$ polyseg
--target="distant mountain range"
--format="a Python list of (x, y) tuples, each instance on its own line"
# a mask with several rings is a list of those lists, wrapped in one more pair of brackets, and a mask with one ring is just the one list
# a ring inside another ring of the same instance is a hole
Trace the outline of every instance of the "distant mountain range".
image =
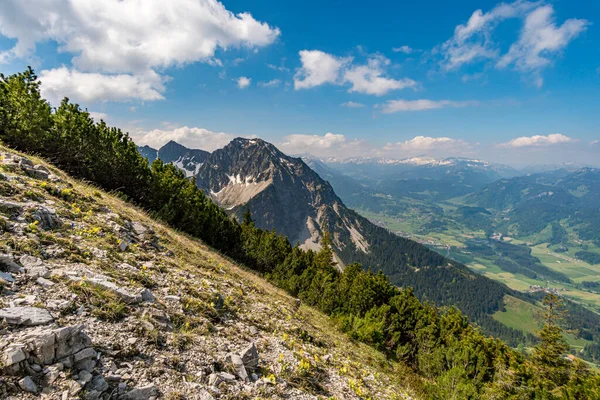
[(414, 157), (402, 160), (385, 158), (362, 158), (358, 157), (342, 159), (334, 158), (317, 158), (307, 155), (305, 159), (315, 159), (331, 167), (343, 170), (345, 174), (358, 178), (379, 179), (393, 178), (398, 179), (409, 179), (422, 178), (435, 179), (444, 177), (449, 175), (454, 176), (468, 175), (472, 176), (481, 175), (480, 180), (493, 180), (520, 175), (519, 171), (506, 165), (497, 164), (481, 160), (455, 157), (440, 159), (436, 159), (428, 157)]
[[(526, 299), (520, 293), (473, 272), (466, 266), (448, 259), (420, 244), (398, 236), (374, 224), (346, 206), (326, 179), (331, 179), (324, 171), (343, 177), (320, 160), (307, 160), (310, 166), (302, 159), (287, 156), (271, 144), (259, 139), (236, 138), (225, 147), (210, 153), (189, 149), (175, 143), (169, 143), (159, 150), (144, 147), (139, 150), (149, 159), (157, 157), (182, 169), (216, 202), (239, 219), (248, 207), (257, 226), (266, 229), (272, 229), (305, 248), (318, 249), (326, 229), (331, 235), (339, 267), (355, 262), (385, 273), (398, 286), (412, 286), (419, 297), (441, 305), (455, 305), (490, 332), (513, 342), (523, 340), (519, 333), (494, 320), (490, 315), (503, 308), (504, 295), (509, 294)], [(499, 173), (478, 170), (483, 164), (468, 160), (450, 159), (445, 167), (453, 166), (457, 179), (465, 179), (474, 169), (476, 174)], [(352, 178), (347, 178), (357, 191), (364, 187)], [(430, 167), (435, 171), (442, 166)], [(317, 167), (318, 173), (310, 167)]]
[(189, 149), (181, 145), (174, 141), (170, 141), (158, 150), (152, 148), (147, 146), (138, 147), (138, 151), (151, 162), (158, 158), (167, 163), (172, 163), (186, 173), (187, 176), (195, 176), (198, 172), (199, 167), (205, 162), (210, 153), (206, 151), (197, 149)]

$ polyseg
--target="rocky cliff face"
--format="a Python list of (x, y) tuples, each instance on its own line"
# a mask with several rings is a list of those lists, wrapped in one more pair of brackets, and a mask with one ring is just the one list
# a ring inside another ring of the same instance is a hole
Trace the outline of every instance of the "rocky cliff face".
[(338, 249), (352, 244), (358, 251), (369, 252), (369, 245), (361, 233), (361, 224), (336, 195), (329, 183), (325, 181), (299, 158), (290, 157), (281, 152), (271, 144), (259, 139), (251, 139), (237, 138), (222, 149), (215, 151), (209, 155), (195, 177), (197, 184), (218, 203), (239, 218), (248, 207), (257, 226), (266, 229), (274, 229), (279, 233), (286, 235), (292, 243), (299, 243), (305, 248), (319, 249), (323, 231), (328, 230), (332, 235), (334, 244)]
[(201, 399), (279, 398), (312, 399), (332, 396), (336, 398), (410, 398), (404, 390), (398, 365), (366, 346), (354, 344), (336, 330), (324, 316), (302, 305), (252, 274), (242, 270), (198, 242), (160, 225), (132, 206), (93, 187), (76, 182), (58, 170), (36, 159), (28, 159), (0, 147), (0, 399), (76, 399)]

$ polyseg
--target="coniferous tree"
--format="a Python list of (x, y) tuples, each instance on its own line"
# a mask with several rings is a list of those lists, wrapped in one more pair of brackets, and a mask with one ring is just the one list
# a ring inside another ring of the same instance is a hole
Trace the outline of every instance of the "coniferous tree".
[(564, 317), (565, 313), (562, 299), (558, 296), (548, 292), (543, 301), (544, 310), (541, 313), (544, 323), (543, 327), (538, 333), (541, 341), (535, 346), (532, 356), (532, 365), (539, 379), (539, 383), (543, 389), (552, 391), (557, 387), (562, 386), (567, 383), (569, 377), (571, 362), (567, 357), (567, 352), (569, 347), (563, 337), (563, 330), (560, 325)]

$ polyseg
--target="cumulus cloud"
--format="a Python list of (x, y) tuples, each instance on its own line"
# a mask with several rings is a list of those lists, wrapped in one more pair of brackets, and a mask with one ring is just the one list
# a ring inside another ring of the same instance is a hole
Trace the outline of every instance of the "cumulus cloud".
[(310, 154), (316, 156), (321, 156), (325, 157), (334, 156), (342, 156), (347, 157), (365, 154), (366, 148), (366, 142), (363, 140), (349, 139), (343, 134), (326, 133), (325, 135), (317, 135), (295, 134), (286, 136), (278, 146), (280, 149), (288, 154)]
[(499, 147), (510, 148), (531, 147), (535, 147), (550, 146), (559, 144), (570, 143), (575, 141), (574, 139), (568, 136), (558, 133), (550, 134), (546, 136), (540, 135), (536, 135), (529, 137), (522, 137), (516, 138), (508, 142), (498, 145)]
[(281, 85), (282, 81), (279, 79), (271, 79), (273, 80), (260, 82), (259, 81), (258, 86), (265, 87), (275, 87)]
[(42, 83), (41, 88), (42, 95), (52, 103), (57, 104), (65, 96), (74, 101), (81, 102), (112, 101), (126, 101), (136, 99), (149, 101), (154, 100), (160, 100), (164, 98), (162, 94), (164, 90), (163, 78), (152, 72), (138, 75), (118, 74), (85, 73), (63, 67), (54, 69), (41, 71), (39, 78)]
[(408, 78), (400, 80), (393, 79), (384, 77), (384, 68), (390, 64), (390, 60), (380, 55), (376, 55), (369, 58), (367, 65), (355, 66), (345, 71), (343, 78), (344, 82), (348, 82), (352, 85), (348, 92), (356, 92), (381, 96), (393, 90), (397, 90), (416, 86), (416, 82)]
[(341, 104), (341, 106), (349, 108), (361, 108), (366, 106), (364, 104), (352, 101), (348, 101)]
[(406, 54), (410, 54), (417, 51), (418, 50), (413, 49), (409, 46), (407, 45), (403, 45), (403, 46), (391, 48), (393, 52), (398, 52)]
[[(588, 22), (582, 19), (569, 19), (558, 28), (553, 20), (554, 11), (552, 6), (548, 5), (537, 8), (527, 16), (520, 36), (517, 42), (512, 44), (507, 54), (501, 57), (496, 66), (502, 69), (514, 63), (515, 69), (525, 72), (533, 72), (537, 75), (538, 71), (551, 63), (551, 55), (565, 48), (571, 40), (575, 38), (586, 29)], [(536, 76), (536, 84), (541, 87), (542, 81), (540, 77)]]
[(185, 126), (169, 129), (155, 129), (148, 131), (137, 130), (131, 133), (132, 139), (139, 145), (148, 145), (154, 148), (159, 148), (171, 140), (175, 141), (189, 148), (202, 149), (208, 151), (212, 151), (223, 147), (238, 135), (220, 132), (215, 132), (202, 128)]
[(385, 76), (385, 69), (390, 65), (390, 60), (379, 54), (369, 56), (366, 65), (354, 65), (352, 57), (339, 57), (317, 50), (303, 50), (299, 52), (302, 65), (297, 71), (294, 78), (294, 89), (306, 89), (326, 84), (344, 85), (350, 84), (348, 91), (374, 95), (382, 95), (391, 91), (417, 86), (416, 82), (408, 78), (397, 80)]
[(451, 107), (455, 108), (462, 107), (473, 106), (478, 104), (478, 102), (474, 101), (431, 100), (427, 99), (409, 100), (400, 99), (398, 100), (391, 100), (377, 107), (384, 113), (408, 112), (421, 111), (444, 108)]
[[(250, 13), (233, 14), (221, 3), (215, 0), (132, 0), (128, 1), (110, 0), (101, 1), (91, 0), (66, 1), (62, 0), (33, 0), (25, 2), (18, 0), (5, 0), (0, 5), (0, 34), (17, 42), (12, 48), (0, 54), (0, 60), (7, 61), (17, 58), (27, 58), (33, 55), (37, 44), (48, 41), (57, 42), (60, 52), (72, 54), (73, 69), (77, 72), (113, 74), (109, 76), (135, 75), (136, 82), (143, 86), (148, 84), (136, 75), (145, 76), (172, 66), (179, 66), (195, 62), (207, 62), (217, 66), (221, 62), (214, 57), (217, 50), (243, 47), (255, 49), (273, 43), (280, 34), (279, 29), (254, 19)], [(150, 96), (147, 86), (135, 90), (141, 100), (157, 100), (163, 97), (153, 92)], [(72, 87), (67, 82), (64, 87)]]
[[(542, 1), (528, 1), (518, 0), (512, 3), (502, 3), (485, 13), (481, 9), (474, 11), (467, 23), (456, 26), (453, 36), (441, 45), (434, 49), (434, 53), (439, 53), (443, 57), (441, 65), (444, 70), (453, 70), (470, 63), (483, 60), (496, 60), (496, 67), (504, 68), (514, 63), (516, 70), (527, 72), (537, 71), (535, 76), (539, 76), (539, 70), (550, 64), (552, 55), (563, 49), (587, 27), (588, 21), (581, 19), (568, 19), (560, 27), (556, 26), (553, 20), (554, 8), (550, 5), (544, 5)], [(501, 55), (500, 49), (493, 39), (493, 34), (497, 26), (504, 20), (518, 18), (524, 20), (519, 39), (512, 45), (506, 54)], [(537, 78), (537, 84), (541, 85), (541, 78)]]
[(352, 61), (352, 57), (337, 57), (318, 50), (303, 50), (299, 52), (302, 67), (298, 69), (294, 77), (294, 85), (295, 89), (306, 89), (322, 85), (327, 83), (334, 84), (339, 82), (340, 69)]
[(237, 84), (240, 89), (244, 89), (250, 86), (251, 82), (251, 78), (250, 78), (242, 76), (236, 80), (237, 82)]

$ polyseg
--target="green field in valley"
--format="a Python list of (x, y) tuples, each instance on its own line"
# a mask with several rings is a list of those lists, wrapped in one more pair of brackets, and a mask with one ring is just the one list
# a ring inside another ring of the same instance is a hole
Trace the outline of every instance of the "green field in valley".
[[(558, 252), (547, 242), (551, 236), (549, 229), (545, 229), (537, 234), (525, 237), (516, 237), (504, 238), (508, 243), (528, 247), (531, 251), (531, 256), (537, 258), (542, 265), (567, 276), (572, 283), (561, 282), (554, 280), (548, 282), (542, 279), (534, 279), (521, 274), (505, 271), (497, 265), (489, 254), (483, 254), (468, 250), (469, 242), (475, 240), (483, 243), (487, 241), (485, 232), (469, 229), (453, 220), (447, 223), (445, 229), (438, 231), (424, 231), (422, 227), (434, 217), (430, 215), (418, 215), (419, 211), (408, 208), (402, 214), (394, 216), (358, 210), (362, 215), (400, 235), (416, 240), (441, 253), (463, 263), (476, 272), (503, 283), (515, 290), (526, 292), (534, 285), (544, 287), (548, 285), (559, 290), (560, 295), (583, 305), (592, 311), (600, 312), (600, 294), (583, 287), (582, 282), (600, 282), (600, 265), (593, 265), (576, 258), (575, 254), (584, 248), (588, 251), (600, 252), (593, 244), (573, 240), (567, 251)], [(506, 311), (494, 313), (493, 318), (510, 327), (532, 334), (541, 326), (537, 313), (540, 307), (507, 295), (505, 301)], [(565, 337), (573, 348), (580, 349), (589, 342), (570, 334)], [(575, 234), (570, 229), (569, 237)]]

